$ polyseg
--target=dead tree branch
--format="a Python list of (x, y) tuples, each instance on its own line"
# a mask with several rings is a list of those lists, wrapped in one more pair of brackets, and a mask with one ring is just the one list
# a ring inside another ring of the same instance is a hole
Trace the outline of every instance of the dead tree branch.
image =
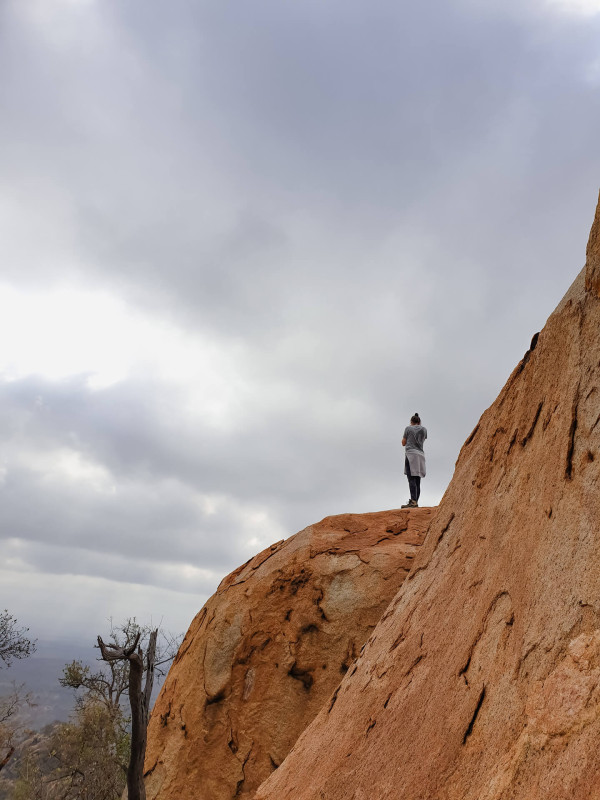
[[(103, 659), (107, 661), (127, 660), (129, 664), (129, 679), (128, 690), (131, 712), (131, 753), (127, 777), (128, 800), (146, 800), (145, 788), (143, 778), (143, 770), (147, 739), (147, 729), (151, 696), (153, 687), (158, 629), (151, 631), (145, 656), (139, 644), (141, 633), (138, 632), (133, 643), (126, 647), (118, 647), (105, 644), (99, 635), (98, 644)], [(146, 675), (145, 683), (142, 687), (144, 671)]]

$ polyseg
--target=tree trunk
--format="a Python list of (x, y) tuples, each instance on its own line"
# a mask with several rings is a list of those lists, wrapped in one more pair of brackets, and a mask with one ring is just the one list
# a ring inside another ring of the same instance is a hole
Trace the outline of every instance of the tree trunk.
[(142, 679), (144, 671), (144, 663), (141, 650), (130, 654), (129, 698), (132, 718), (131, 754), (127, 777), (128, 800), (146, 800), (144, 777), (144, 766), (147, 737), (147, 729), (153, 684), (156, 653), (156, 643), (158, 630), (154, 630), (150, 635), (146, 658), (146, 678), (144, 690), (142, 692)]
[(143, 661), (140, 653), (132, 653), (129, 658), (130, 665), (129, 694), (132, 722), (131, 745), (131, 754), (127, 776), (128, 800), (146, 800), (146, 796), (143, 776), (147, 731), (147, 713), (144, 708), (144, 698), (142, 692)]
[[(142, 649), (138, 647), (140, 636), (138, 631), (134, 644), (126, 648), (106, 646), (99, 636), (98, 642), (103, 658), (108, 661), (129, 660), (129, 675), (128, 690), (131, 712), (131, 752), (127, 775), (127, 792), (128, 800), (146, 800), (144, 777), (144, 766), (147, 736), (147, 729), (155, 666), (158, 628), (150, 633), (145, 665)], [(145, 667), (146, 673), (146, 681), (142, 691), (142, 680)]]

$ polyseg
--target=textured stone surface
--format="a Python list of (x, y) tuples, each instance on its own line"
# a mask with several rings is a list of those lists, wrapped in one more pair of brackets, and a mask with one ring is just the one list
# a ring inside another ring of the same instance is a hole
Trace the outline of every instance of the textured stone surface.
[(600, 215), (596, 213), (596, 217), (593, 224), (590, 235), (586, 252), (586, 277), (585, 281), (586, 285), (586, 291), (591, 292), (600, 298)]
[(462, 448), (453, 477), (413, 569), (334, 698), (305, 731), (282, 766), (259, 788), (255, 800), (597, 800), (600, 796), (600, 299), (598, 289), (600, 214), (599, 208), (582, 272)]
[(424, 539), (434, 509), (332, 516), (265, 550), (226, 578), (192, 623), (155, 706), (150, 723), (146, 763), (148, 800), (226, 800), (251, 797), (260, 783), (282, 762), (297, 738), (337, 686), (405, 578)]

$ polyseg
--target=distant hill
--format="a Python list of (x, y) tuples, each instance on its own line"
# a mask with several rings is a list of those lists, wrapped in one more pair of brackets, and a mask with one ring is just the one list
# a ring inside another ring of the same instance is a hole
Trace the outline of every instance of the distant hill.
[(11, 666), (0, 671), (0, 695), (8, 692), (14, 683), (18, 685), (24, 684), (27, 691), (31, 693), (34, 705), (23, 712), (23, 723), (33, 730), (38, 730), (55, 721), (66, 721), (73, 707), (73, 691), (60, 686), (59, 681), (64, 665), (76, 659), (93, 666), (95, 652), (91, 643), (87, 645), (73, 642), (52, 642), (38, 641), (36, 651), (30, 658), (13, 662)]

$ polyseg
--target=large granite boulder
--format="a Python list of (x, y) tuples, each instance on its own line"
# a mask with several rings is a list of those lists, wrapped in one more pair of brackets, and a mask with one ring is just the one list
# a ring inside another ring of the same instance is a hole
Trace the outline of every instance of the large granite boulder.
[(147, 800), (225, 800), (252, 797), (259, 784), (281, 764), (298, 737), (338, 685), (408, 573), (433, 515), (433, 508), (332, 516), (265, 550), (224, 579), (215, 594), (194, 619), (156, 703), (150, 723), (146, 765)]

